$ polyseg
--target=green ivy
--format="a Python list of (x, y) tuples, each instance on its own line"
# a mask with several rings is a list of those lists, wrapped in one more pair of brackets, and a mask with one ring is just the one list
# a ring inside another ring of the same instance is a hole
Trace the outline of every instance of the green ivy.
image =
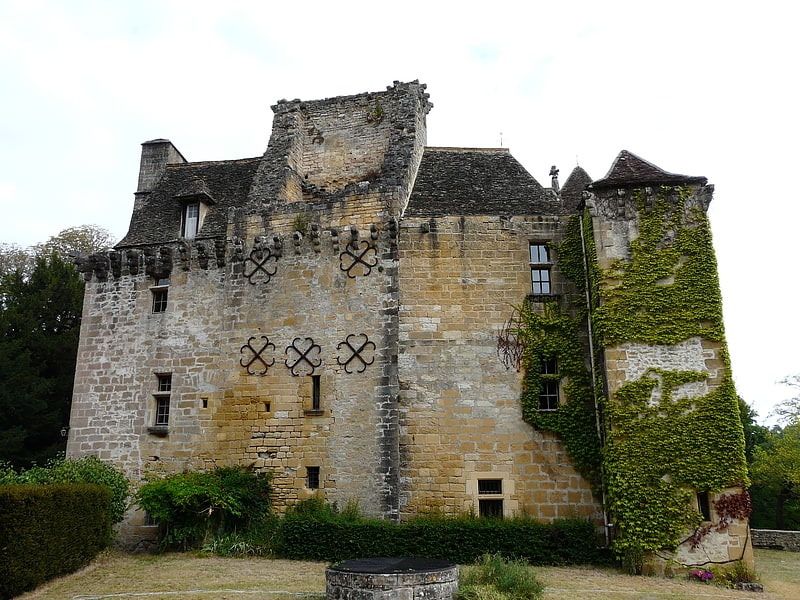
[[(545, 302), (539, 311), (526, 302), (518, 310), (517, 326), (514, 332), (519, 338), (523, 348), (521, 367), (524, 371), (523, 388), (521, 400), (523, 419), (535, 428), (553, 432), (561, 438), (576, 470), (588, 480), (597, 492), (602, 487), (602, 445), (598, 430), (595, 401), (602, 401), (601, 383), (593, 381), (585, 362), (588, 340), (586, 321), (589, 310), (586, 301), (586, 261), (583, 256), (585, 244), (591, 269), (594, 263), (594, 247), (591, 231), (591, 217), (587, 214), (573, 215), (568, 222), (564, 239), (557, 249), (558, 260), (562, 274), (575, 283), (578, 293), (564, 310), (557, 301)], [(540, 373), (542, 360), (557, 359), (558, 375), (563, 384), (564, 400), (555, 411), (539, 411), (539, 400), (544, 376)], [(597, 291), (595, 286), (591, 291), (591, 298), (597, 298)], [(582, 236), (581, 227), (588, 228), (588, 233)]]
[[(737, 399), (724, 342), (721, 296), (708, 218), (700, 208), (685, 206), (691, 190), (664, 187), (647, 200), (641, 190), (634, 190), (633, 198), (637, 205), (639, 236), (631, 242), (629, 261), (619, 261), (602, 274), (601, 303), (592, 317), (606, 347), (631, 342), (671, 346), (695, 337), (723, 344), (720, 350), (724, 371), (721, 384), (700, 398), (682, 398), (673, 394), (683, 384), (705, 380), (707, 373), (651, 369), (638, 380), (624, 383), (606, 405), (606, 417), (610, 432), (604, 451), (608, 508), (618, 527), (613, 550), (628, 564), (634, 566), (644, 553), (676, 548), (688, 528), (696, 526), (702, 517), (690, 507), (694, 490), (718, 491), (736, 484), (747, 485), (744, 441)], [(652, 400), (655, 389), (660, 388), (660, 400)]]
[[(638, 237), (630, 243), (628, 260), (618, 260), (605, 271), (598, 266), (589, 211), (572, 217), (557, 253), (562, 274), (573, 282), (578, 293), (565, 310), (556, 302), (545, 303), (543, 310), (533, 310), (527, 303), (519, 309), (517, 334), (523, 349), (521, 364), (525, 374), (521, 400), (524, 419), (534, 427), (555, 432), (561, 438), (577, 470), (597, 488), (605, 490), (608, 509), (618, 528), (613, 550), (634, 571), (648, 552), (676, 548), (688, 528), (700, 523), (700, 514), (691, 509), (694, 490), (718, 491), (733, 485), (748, 485), (738, 401), (725, 348), (721, 297), (709, 223), (703, 209), (686, 206), (692, 192), (687, 188), (663, 187), (647, 197), (641, 189), (632, 191), (637, 211)], [(671, 346), (695, 337), (723, 344), (720, 353), (724, 369), (721, 384), (701, 398), (683, 398), (674, 391), (686, 384), (707, 380), (708, 373), (651, 369), (638, 380), (623, 384), (611, 399), (604, 398), (600, 380), (593, 382), (585, 363), (589, 337), (586, 324), (592, 322), (594, 348), (606, 348), (629, 342)], [(542, 359), (557, 358), (566, 401), (554, 412), (538, 411), (542, 380), (540, 369)], [(595, 408), (602, 409), (603, 427), (598, 431)], [(651, 400), (658, 387), (661, 399)]]

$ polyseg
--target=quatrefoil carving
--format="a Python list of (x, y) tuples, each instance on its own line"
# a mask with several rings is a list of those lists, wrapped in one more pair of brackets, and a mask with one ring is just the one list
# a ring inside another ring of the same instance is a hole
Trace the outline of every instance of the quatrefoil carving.
[(297, 337), (293, 341), (285, 350), (287, 357), (285, 364), (290, 370), (293, 376), (299, 376), (303, 374), (312, 375), (316, 371), (314, 370), (322, 364), (322, 359), (320, 358), (321, 348), (313, 339), (308, 337), (304, 338)]
[[(353, 334), (348, 335), (345, 340), (337, 345), (337, 350), (342, 350), (344, 348), (348, 350), (346, 358), (342, 361), (342, 356), (337, 356), (337, 363), (349, 374), (356, 372), (361, 373), (365, 371), (367, 366), (372, 365), (375, 359), (374, 355), (369, 358), (365, 358), (365, 353), (373, 353), (376, 347), (374, 343), (370, 341), (367, 335), (362, 333), (357, 335)], [(351, 363), (356, 365), (356, 371), (351, 370)]]
[(244, 261), (244, 274), (251, 284), (255, 285), (260, 282), (268, 283), (277, 271), (277, 264), (278, 256), (268, 248), (261, 249), (256, 247)]
[[(249, 356), (240, 358), (240, 365), (245, 368), (250, 375), (262, 375), (266, 374), (269, 368), (274, 365), (275, 359), (271, 358), (268, 362), (263, 356), (264, 351), (270, 348), (274, 351), (275, 345), (269, 341), (268, 336), (262, 335), (260, 337), (263, 343), (257, 349), (253, 346), (253, 342), (257, 337), (251, 336), (246, 344), (241, 347), (240, 352), (242, 354), (249, 352)], [(263, 370), (255, 371), (250, 367), (259, 362)]]
[(365, 240), (359, 241), (355, 240), (345, 245), (345, 250), (340, 253), (340, 268), (347, 273), (348, 277), (353, 278), (357, 277), (356, 266), (361, 265), (364, 276), (370, 275), (372, 268), (377, 267), (378, 261), (375, 247)]

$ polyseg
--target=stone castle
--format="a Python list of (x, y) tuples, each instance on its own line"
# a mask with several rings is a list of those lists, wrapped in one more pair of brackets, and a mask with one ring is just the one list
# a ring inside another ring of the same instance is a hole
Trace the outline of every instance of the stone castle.
[[(506, 516), (525, 514), (543, 520), (574, 516), (590, 518), (613, 537), (625, 519), (605, 497), (615, 492), (579, 468), (561, 434), (535, 423), (572, 402), (566, 361), (556, 350), (530, 358), (520, 314), (542, 315), (556, 308), (578, 324), (577, 347), (595, 392), (584, 408), (593, 415), (590, 436), (598, 446), (625, 447), (613, 409), (627, 383), (657, 380), (644, 407), (691, 400), (690, 414), (730, 378), (723, 337), (698, 331), (662, 344), (591, 330), (592, 314), (615, 301), (612, 293), (646, 228), (643, 215), (663, 190), (672, 215), (691, 225), (693, 213), (704, 215), (714, 189), (703, 178), (671, 174), (626, 151), (619, 154), (605, 178), (594, 181), (578, 166), (560, 187), (554, 167), (552, 186), (545, 189), (504, 149), (426, 147), (426, 117), (432, 106), (424, 84), (396, 82), (385, 91), (316, 101), (280, 101), (275, 107), (272, 134), (263, 157), (189, 163), (168, 139), (144, 142), (130, 230), (113, 250), (78, 261), (87, 283), (68, 442), (68, 455), (95, 454), (118, 465), (137, 483), (149, 473), (207, 469), (235, 463), (272, 471), (277, 509), (317, 494), (341, 506), (355, 500), (364, 513), (398, 521), (429, 512)], [(716, 559), (736, 558), (746, 550), (746, 519), (742, 516), (711, 535)], [(745, 481), (731, 477), (706, 487), (688, 478), (694, 510), (738, 490)], [(584, 283), (561, 253), (570, 236), (570, 223), (581, 224)], [(147, 534), (146, 516), (132, 508), (121, 532), (124, 540)], [(725, 442), (736, 466), (741, 448), (741, 429), (732, 428)], [(658, 286), (677, 286), (683, 257), (672, 272), (659, 274)], [(669, 248), (680, 228), (669, 226), (656, 245)], [(669, 387), (667, 373), (696, 373)], [(664, 473), (664, 478), (683, 481), (679, 472)]]

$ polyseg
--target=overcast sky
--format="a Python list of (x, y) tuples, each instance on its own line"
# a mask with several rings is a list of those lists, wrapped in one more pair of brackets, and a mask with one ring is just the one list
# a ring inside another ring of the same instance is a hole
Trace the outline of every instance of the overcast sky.
[(549, 167), (557, 164), (563, 180), (577, 163), (597, 180), (624, 148), (671, 172), (706, 176), (716, 189), (710, 212), (720, 270), (727, 332), (738, 393), (757, 410), (763, 423), (775, 402), (792, 395), (778, 380), (800, 371), (797, 254), (800, 205), (793, 183), (798, 161), (799, 118), (797, 12), (792, 2), (637, 1), (461, 2), (236, 1), (0, 0), (0, 242), (30, 246), (75, 225), (96, 224), (120, 239), (126, 233), (135, 191), (142, 141), (168, 137), (190, 162), (261, 156), (270, 136), (273, 106), (281, 98), (310, 100), (384, 89), (395, 80), (426, 82), (434, 107), (428, 117), (429, 146), (507, 147), (541, 184), (549, 186)]

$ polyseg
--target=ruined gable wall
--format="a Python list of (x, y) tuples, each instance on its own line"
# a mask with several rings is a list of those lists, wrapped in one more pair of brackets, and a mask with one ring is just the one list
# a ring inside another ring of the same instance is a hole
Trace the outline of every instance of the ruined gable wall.
[[(477, 480), (502, 478), (505, 515), (523, 513), (545, 520), (579, 514), (601, 521), (599, 504), (593, 497), (589, 485), (573, 468), (563, 445), (553, 433), (538, 431), (523, 421), (520, 403), (521, 373), (506, 369), (496, 354), (497, 336), (515, 307), (531, 292), (529, 242), (561, 242), (564, 223), (561, 217), (524, 217), (472, 216), (431, 219), (407, 218), (402, 223), (400, 241), (400, 317), (401, 453), (403, 472), (403, 515), (440, 510), (447, 513), (478, 512)], [(554, 292), (566, 292), (555, 261)]]

